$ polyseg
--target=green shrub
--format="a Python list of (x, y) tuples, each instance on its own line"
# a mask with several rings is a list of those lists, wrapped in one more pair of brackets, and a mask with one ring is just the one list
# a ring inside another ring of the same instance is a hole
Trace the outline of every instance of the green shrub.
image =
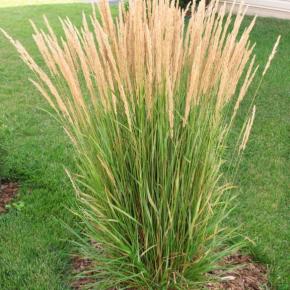
[[(187, 6), (192, 4), (193, 2), (194, 4), (194, 0), (180, 0), (179, 2), (179, 6), (183, 8), (187, 7)], [(195, 3), (198, 4), (202, 1), (200, 0), (196, 0)], [(210, 2), (210, 0), (207, 0), (205, 1), (206, 3), (207, 6)]]
[[(84, 256), (92, 261), (93, 271), (87, 274), (97, 279), (91, 286), (95, 289), (107, 289), (111, 287), (143, 289), (194, 289), (203, 280), (211, 279), (209, 272), (219, 267), (218, 262), (237, 248), (238, 244), (228, 245), (227, 240), (234, 237), (234, 232), (221, 225), (232, 207), (232, 196), (227, 192), (231, 186), (221, 169), (229, 131), (238, 109), (257, 70), (252, 52), (254, 46), (250, 44), (249, 35), (255, 21), (237, 38), (244, 13), (240, 11), (235, 19), (230, 33), (232, 17), (220, 10), (216, 16), (217, 2), (212, 3), (205, 14), (205, 3), (201, 2), (197, 11), (193, 9), (186, 32), (184, 26), (184, 16), (169, 0), (153, 1), (132, 1), (128, 10), (122, 8), (116, 21), (112, 17), (107, 1), (99, 1), (100, 21), (93, 12), (89, 23), (84, 15), (82, 29), (78, 29), (67, 19), (61, 21), (65, 36), (63, 40), (56, 36), (46, 20), (48, 34), (34, 26), (34, 38), (47, 66), (48, 73), (39, 67), (21, 44), (6, 35), (15, 46), (23, 59), (38, 77), (32, 82), (54, 109), (75, 147), (76, 160), (79, 170), (78, 174), (70, 174), (76, 192), (79, 207), (76, 212), (81, 221), (80, 250)], [(248, 140), (255, 113), (254, 108), (242, 131), (234, 158), (238, 159)], [(241, 86), (235, 97), (239, 81)], [(245, 70), (245, 79), (240, 80)]]
[(185, 8), (187, 5), (192, 3), (192, 1), (190, 0), (180, 0), (179, 3), (179, 5), (183, 8)]

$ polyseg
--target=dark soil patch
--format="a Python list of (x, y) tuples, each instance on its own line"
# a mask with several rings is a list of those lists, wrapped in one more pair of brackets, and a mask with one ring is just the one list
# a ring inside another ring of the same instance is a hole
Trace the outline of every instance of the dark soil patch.
[(15, 182), (5, 182), (1, 184), (0, 191), (0, 214), (6, 212), (6, 205), (10, 203), (16, 195), (17, 192), (19, 188), (19, 184)]
[[(254, 262), (250, 256), (238, 253), (233, 255), (226, 257), (222, 264), (227, 266), (234, 267), (234, 269), (229, 271), (219, 270), (210, 273), (210, 275), (213, 275), (219, 278), (217, 282), (209, 283), (206, 285), (204, 289), (215, 290), (220, 290), (224, 289), (229, 290), (260, 290), (265, 289), (265, 285), (269, 290), (268, 274), (267, 269), (264, 265)], [(72, 262), (73, 269), (75, 274), (80, 274), (84, 272), (88, 273), (92, 267), (92, 263), (90, 260), (81, 258), (79, 257), (75, 257)], [(76, 280), (72, 283), (72, 288), (76, 290), (85, 289), (83, 288), (94, 281), (94, 279), (87, 277), (85, 278), (80, 278)]]

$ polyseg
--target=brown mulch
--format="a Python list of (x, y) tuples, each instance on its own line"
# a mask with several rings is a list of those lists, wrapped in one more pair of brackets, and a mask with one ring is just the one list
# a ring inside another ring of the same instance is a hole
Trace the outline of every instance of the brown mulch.
[(0, 214), (3, 213), (5, 213), (7, 209), (6, 210), (6, 205), (11, 202), (16, 195), (17, 191), (18, 191), (19, 187), (18, 183), (14, 182), (5, 182), (1, 184), (0, 191)]
[[(85, 259), (77, 256), (72, 259), (72, 263), (73, 273), (75, 274), (79, 274), (90, 269), (92, 265), (92, 263), (89, 259)], [(83, 278), (79, 278), (73, 281), (71, 285), (72, 289), (79, 290), (83, 289), (83, 286), (87, 285), (90, 283), (94, 282), (94, 279), (87, 277)]]
[(254, 262), (250, 256), (238, 253), (225, 258), (223, 264), (234, 267), (236, 268), (227, 272), (219, 270), (212, 273), (220, 277), (220, 282), (213, 283), (209, 283), (206, 288), (212, 290), (218, 290), (222, 289), (233, 290), (256, 290), (265, 289), (266, 285), (269, 290), (268, 274), (267, 269), (264, 265)]
[[(222, 263), (224, 265), (234, 267), (234, 269), (229, 271), (219, 270), (213, 271), (210, 275), (218, 276), (220, 281), (207, 284), (204, 289), (215, 290), (260, 290), (265, 288), (269, 289), (268, 275), (267, 268), (263, 265), (256, 263), (252, 259), (249, 255), (244, 255), (237, 253), (230, 256), (226, 257)], [(92, 263), (89, 259), (83, 259), (79, 257), (75, 257), (72, 262), (74, 273), (81, 273), (90, 270)], [(81, 290), (86, 285), (94, 281), (93, 279), (87, 278), (81, 278), (72, 282), (72, 288), (76, 290)]]

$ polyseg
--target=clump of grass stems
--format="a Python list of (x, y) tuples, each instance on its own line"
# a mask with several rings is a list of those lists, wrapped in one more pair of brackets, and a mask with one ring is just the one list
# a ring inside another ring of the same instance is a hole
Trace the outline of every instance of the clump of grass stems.
[[(17, 49), (25, 62), (37, 76), (32, 82), (53, 108), (74, 145), (78, 174), (70, 174), (77, 196), (82, 232), (80, 247), (82, 254), (93, 262), (93, 272), (88, 273), (96, 279), (90, 286), (96, 289), (122, 288), (149, 289), (194, 289), (203, 281), (209, 278), (207, 273), (219, 267), (218, 262), (237, 248), (237, 244), (230, 245), (226, 242), (236, 234), (223, 226), (223, 222), (232, 208), (232, 198), (228, 191), (231, 186), (221, 169), (229, 132), (241, 103), (258, 70), (253, 53), (254, 45), (248, 40), (256, 19), (238, 36), (246, 10), (241, 5), (235, 17), (216, 1), (212, 1), (208, 8), (202, 0), (197, 7), (192, 4), (190, 21), (185, 25), (186, 10), (182, 10), (171, 0), (129, 1), (129, 10), (120, 3), (118, 16), (114, 21), (107, 1), (99, 0), (98, 5), (99, 19), (94, 8), (91, 16), (83, 16), (82, 26), (79, 30), (68, 18), (61, 20), (65, 38), (57, 37), (45, 17), (48, 32), (39, 29), (32, 23), (34, 30), (33, 37), (45, 62), (47, 69), (42, 69), (19, 42), (14, 40), (4, 32)], [(245, 148), (255, 116), (255, 106), (241, 132), (233, 158), (237, 159)]]

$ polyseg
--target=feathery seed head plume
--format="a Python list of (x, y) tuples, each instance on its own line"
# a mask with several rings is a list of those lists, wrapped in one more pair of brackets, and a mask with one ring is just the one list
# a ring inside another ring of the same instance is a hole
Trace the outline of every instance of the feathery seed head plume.
[[(255, 23), (255, 18), (239, 39), (237, 35), (245, 14), (245, 7), (240, 6), (231, 32), (229, 33), (230, 22), (232, 21), (231, 12), (226, 17), (225, 6), (219, 8), (219, 2), (214, 0), (207, 8), (202, 0), (197, 8), (192, 4), (191, 15), (185, 34), (185, 11), (180, 10), (173, 1), (166, 0), (154, 1), (129, 1), (129, 11), (124, 10), (124, 5), (120, 3), (119, 15), (114, 22), (107, 0), (100, 0), (97, 5), (100, 16), (100, 21), (94, 11), (88, 24), (87, 16), (83, 15), (83, 25), (81, 29), (76, 28), (69, 19), (60, 20), (66, 37), (59, 41), (45, 16), (44, 19), (48, 32), (41, 31), (31, 21), (34, 31), (34, 39), (50, 72), (50, 76), (46, 75), (32, 59), (20, 44), (4, 33), (17, 48), (23, 59), (39, 78), (41, 83), (36, 86), (49, 102), (54, 108), (58, 107), (67, 117), (77, 113), (80, 117), (73, 119), (85, 122), (88, 114), (88, 102), (86, 95), (90, 95), (90, 102), (96, 107), (102, 106), (104, 111), (115, 111), (126, 116), (128, 126), (131, 130), (133, 116), (136, 105), (145, 102), (149, 120), (155, 107), (160, 105), (157, 99), (162, 96), (166, 101), (167, 113), (172, 135), (174, 130), (174, 124), (179, 121), (173, 116), (177, 113), (183, 115), (182, 122), (185, 127), (193, 107), (198, 106), (205, 95), (211, 95), (216, 105), (216, 111), (220, 112), (235, 94), (238, 83), (247, 64), (251, 61), (253, 48), (250, 44), (249, 35)], [(247, 77), (240, 93), (239, 104), (253, 79), (256, 71), (252, 64), (248, 70)], [(57, 87), (52, 78), (65, 80), (66, 94), (59, 93), (65, 88)], [(279, 41), (278, 39), (264, 72), (267, 70), (274, 55)], [(80, 83), (84, 78), (85, 86)], [(180, 94), (182, 88), (186, 93)], [(70, 101), (70, 107), (66, 104)]]

